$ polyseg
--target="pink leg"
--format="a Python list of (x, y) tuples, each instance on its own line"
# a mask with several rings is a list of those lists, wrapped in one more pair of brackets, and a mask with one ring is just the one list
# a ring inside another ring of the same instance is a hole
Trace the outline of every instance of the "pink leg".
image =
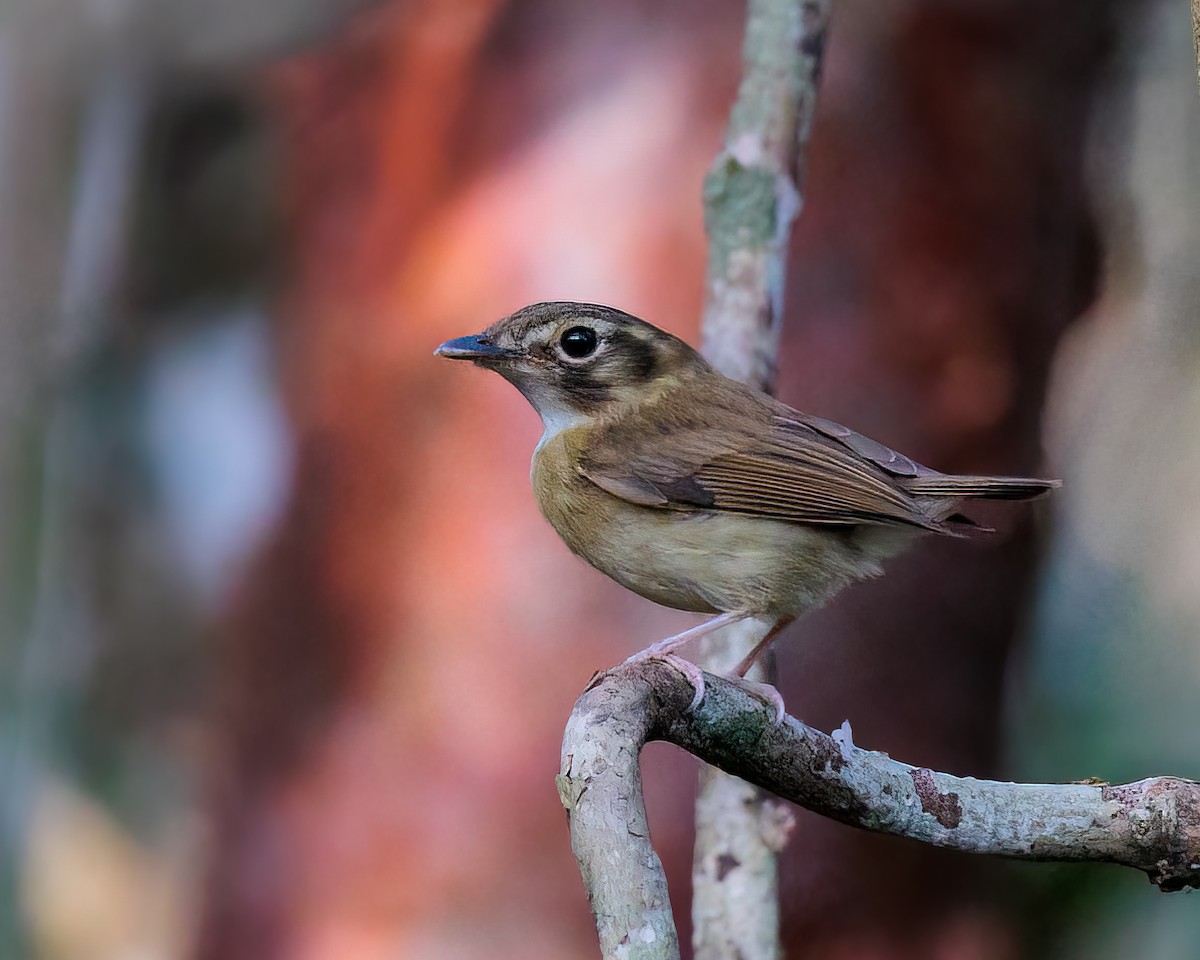
[(625, 663), (635, 662), (650, 657), (665, 657), (687, 643), (748, 617), (746, 613), (722, 613), (696, 626), (676, 635), (661, 640), (628, 658)]
[(767, 632), (763, 637), (738, 665), (734, 672), (737, 677), (743, 678), (759, 655), (764, 651), (780, 632), (794, 621), (795, 617), (780, 618)]
[(644, 650), (629, 657), (624, 663), (631, 663), (654, 657), (662, 658), (682, 673), (694, 686), (695, 692), (690, 709), (695, 710), (703, 698), (705, 690), (703, 672), (699, 667), (674, 653), (679, 648), (689, 642), (746, 618), (749, 614), (739, 613), (723, 613), (681, 633), (656, 642)]
[(786, 715), (786, 708), (782, 697), (776, 688), (770, 684), (748, 681), (743, 678), (737, 681), (739, 685), (746, 693), (768, 706), (773, 711), (773, 726), (779, 726)]
[(744, 690), (773, 709), (774, 715), (774, 725), (778, 727), (786, 713), (783, 700), (776, 688), (769, 684), (746, 681), (744, 677), (755, 661), (783, 629), (794, 621), (795, 617), (787, 617), (776, 622), (741, 662), (735, 670), (733, 675), (740, 677)]

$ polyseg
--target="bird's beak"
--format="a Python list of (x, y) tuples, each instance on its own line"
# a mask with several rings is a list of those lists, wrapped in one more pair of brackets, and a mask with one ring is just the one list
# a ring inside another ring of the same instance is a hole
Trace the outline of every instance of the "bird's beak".
[(446, 341), (436, 348), (435, 355), (446, 358), (472, 360), (499, 359), (511, 356), (513, 351), (494, 345), (482, 334), (461, 337)]

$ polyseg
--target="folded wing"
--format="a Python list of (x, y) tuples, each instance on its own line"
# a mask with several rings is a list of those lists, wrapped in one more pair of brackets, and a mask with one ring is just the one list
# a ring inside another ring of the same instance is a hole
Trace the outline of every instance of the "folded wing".
[(755, 430), (745, 430), (747, 419), (714, 405), (702, 422), (693, 416), (665, 424), (649, 443), (639, 441), (637, 432), (603, 446), (611, 452), (607, 458), (583, 457), (581, 473), (608, 493), (638, 505), (665, 509), (695, 508), (744, 514), (795, 523), (838, 526), (869, 524), (902, 525), (953, 535), (961, 526), (949, 507), (963, 498), (1028, 499), (1057, 486), (1057, 482), (1023, 478), (956, 477), (935, 472), (871, 439), (832, 422), (806, 415), (764, 399), (764, 417), (751, 419)]

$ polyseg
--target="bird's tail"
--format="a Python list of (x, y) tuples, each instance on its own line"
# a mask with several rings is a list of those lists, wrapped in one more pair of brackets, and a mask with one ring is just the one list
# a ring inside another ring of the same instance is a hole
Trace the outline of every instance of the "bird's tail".
[(913, 495), (925, 497), (953, 499), (1025, 500), (1041, 497), (1061, 486), (1061, 481), (1055, 479), (951, 475), (938, 474), (907, 479), (904, 485), (907, 492)]

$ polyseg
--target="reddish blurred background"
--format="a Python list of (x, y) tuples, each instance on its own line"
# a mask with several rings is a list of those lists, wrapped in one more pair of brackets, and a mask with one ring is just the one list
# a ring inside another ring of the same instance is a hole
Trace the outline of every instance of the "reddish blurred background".
[[(526, 474), (540, 424), (523, 399), (500, 379), (433, 359), (432, 347), (536, 299), (597, 299), (697, 340), (705, 251), (699, 191), (738, 82), (743, 6), (707, 0), (429, 0), (210, 8), (179, 0), (103, 13), (14, 6), (0, 51), (12, 92), (1, 108), (0, 197), (7, 212), (0, 290), (15, 307), (0, 325), (5, 627), (15, 637), (5, 689), (5, 878), (4, 955), (55, 958), (560, 958), (596, 956), (595, 939), (553, 784), (562, 724), (590, 674), (692, 620), (629, 595), (570, 556), (536, 512)], [(1195, 727), (1196, 529), (1200, 444), (1194, 262), (1199, 128), (1191, 53), (1154, 2), (1065, 0), (1051, 14), (1029, 0), (842, 2), (837, 6), (789, 276), (779, 394), (794, 405), (846, 422), (942, 470), (1063, 474), (1068, 486), (1056, 503), (979, 514), (1000, 531), (984, 541), (928, 543), (790, 630), (780, 645), (781, 688), (793, 713), (827, 730), (849, 717), (858, 743), (953, 773), (1064, 779), (1198, 773)], [(818, 958), (1183, 957), (1198, 922), (1175, 903), (1106, 870), (988, 862), (859, 833), (803, 813), (782, 865), (787, 955)], [(646, 757), (651, 822), (686, 942), (694, 761), (658, 745)]]

